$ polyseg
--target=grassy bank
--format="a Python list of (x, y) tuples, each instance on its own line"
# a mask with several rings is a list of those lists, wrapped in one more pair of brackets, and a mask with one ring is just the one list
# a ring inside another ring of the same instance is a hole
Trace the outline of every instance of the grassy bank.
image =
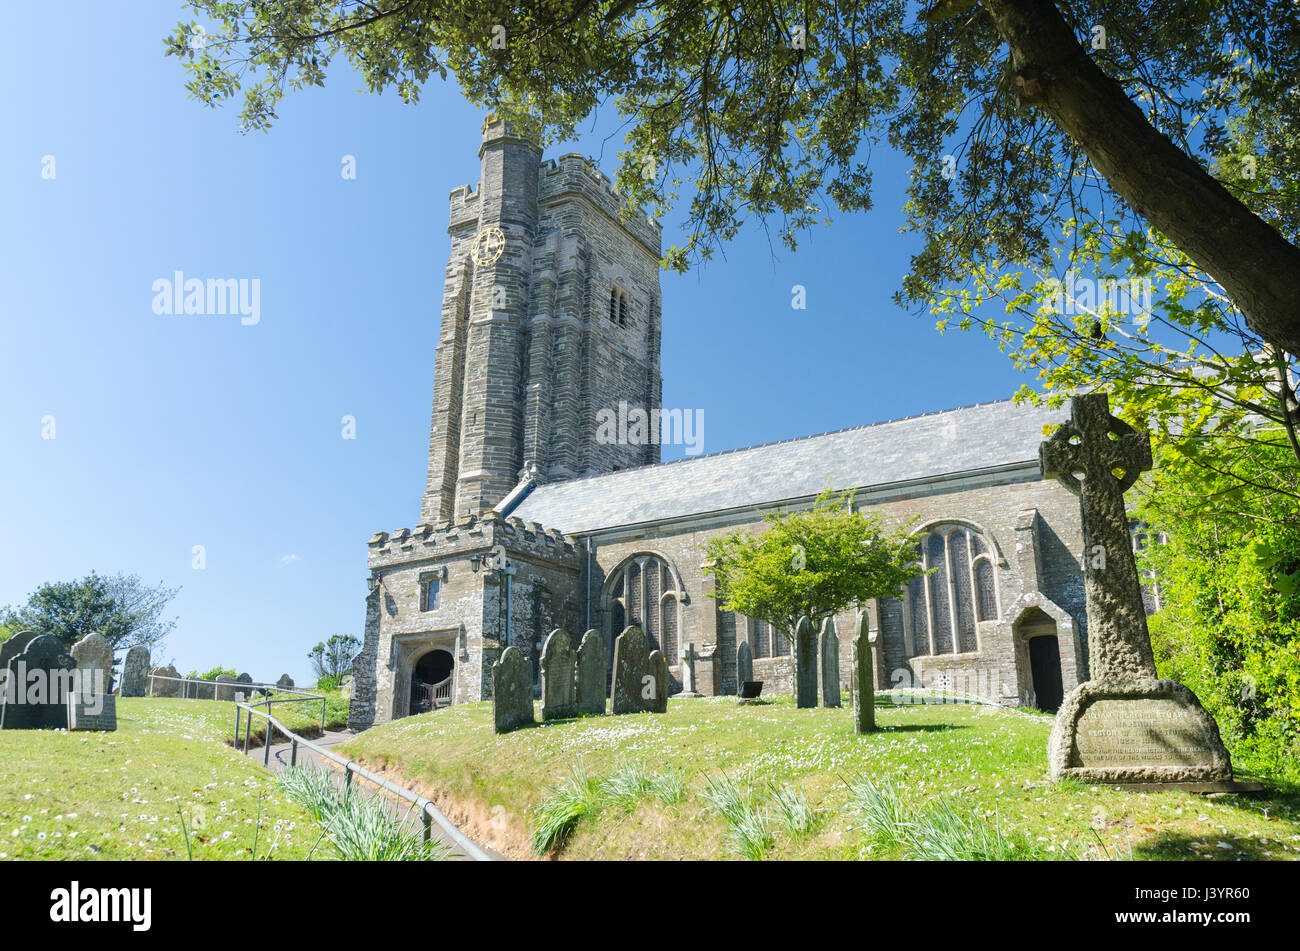
[(302, 808), (290, 801), (268, 773), (225, 744), (233, 727), (233, 705), (214, 701), (149, 698), (117, 699), (118, 731), (110, 733), (71, 733), (60, 731), (0, 731), (0, 858), (79, 859), (193, 859), (307, 858), (322, 833)]
[[(678, 858), (860, 859), (913, 857), (930, 837), (963, 838), (1025, 857), (1180, 859), (1300, 858), (1300, 798), (1278, 791), (1270, 801), (1172, 792), (1147, 794), (1047, 781), (1045, 747), (1052, 720), (1045, 716), (964, 704), (907, 704), (879, 709), (880, 733), (857, 738), (847, 709), (798, 710), (783, 696), (766, 705), (738, 707), (733, 697), (671, 700), (667, 714), (584, 718), (547, 724), (496, 737), (488, 703), (458, 706), (376, 727), (348, 742), (340, 751), (422, 787), (479, 840), (516, 857), (532, 856), (537, 838), (550, 856), (593, 859)], [(655, 792), (679, 784), (680, 798)]]

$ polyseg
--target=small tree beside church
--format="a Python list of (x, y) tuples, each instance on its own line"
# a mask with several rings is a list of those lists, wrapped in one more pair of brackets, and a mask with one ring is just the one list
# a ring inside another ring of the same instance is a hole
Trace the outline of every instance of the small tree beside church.
[(819, 495), (811, 509), (791, 512), (776, 511), (764, 517), (768, 530), (758, 535), (742, 529), (708, 543), (709, 572), (716, 579), (714, 596), (722, 607), (769, 623), (794, 644), (793, 632), (801, 617), (808, 617), (815, 627), (822, 621), (855, 603), (878, 597), (897, 595), (910, 579), (923, 573), (917, 562), (916, 540), (904, 531), (885, 532), (879, 519), (852, 510), (852, 492), (835, 495), (828, 490)]
[(308, 654), (314, 673), (318, 679), (318, 687), (323, 680), (331, 686), (337, 686), (341, 681), (343, 676), (351, 670), (353, 662), (361, 646), (361, 642), (352, 635), (333, 634), (327, 641), (318, 643)]

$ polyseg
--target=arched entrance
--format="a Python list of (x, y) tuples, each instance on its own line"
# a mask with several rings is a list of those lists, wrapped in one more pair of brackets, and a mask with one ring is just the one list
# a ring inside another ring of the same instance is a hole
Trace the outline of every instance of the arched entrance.
[(451, 653), (442, 649), (434, 649), (421, 656), (413, 666), (411, 675), (410, 704), (409, 715), (427, 712), (436, 708), (449, 705), (451, 701), (451, 689), (454, 666), (454, 659)]
[(1036, 698), (1036, 705), (1039, 709), (1050, 712), (1058, 710), (1063, 698), (1063, 692), (1058, 638), (1053, 634), (1031, 637), (1028, 642), (1031, 670)]
[(1062, 668), (1057, 627), (1055, 620), (1039, 608), (1031, 607), (1021, 617), (1015, 626), (1016, 656), (1022, 703), (1052, 713), (1059, 708), (1064, 696)]

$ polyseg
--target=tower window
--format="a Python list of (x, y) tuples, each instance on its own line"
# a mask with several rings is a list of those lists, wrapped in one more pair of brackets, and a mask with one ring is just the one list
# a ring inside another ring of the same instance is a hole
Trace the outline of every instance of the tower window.
[(611, 290), (609, 317), (610, 321), (621, 326), (626, 326), (629, 306), (627, 293), (616, 287)]
[(441, 583), (445, 576), (445, 569), (435, 569), (434, 571), (422, 573), (420, 577), (421, 611), (437, 611), (440, 606), (440, 595)]

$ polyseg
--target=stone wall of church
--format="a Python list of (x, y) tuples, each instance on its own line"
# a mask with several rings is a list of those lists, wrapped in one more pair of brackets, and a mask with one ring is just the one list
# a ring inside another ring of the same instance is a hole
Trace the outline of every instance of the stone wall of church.
[[(946, 686), (1008, 704), (1023, 700), (1026, 659), (1017, 656), (1017, 614), (1040, 605), (1057, 607), (1063, 687), (1066, 692), (1085, 675), (1086, 631), (1082, 577), (1078, 558), (1083, 546), (1076, 498), (1055, 482), (1019, 477), (1019, 481), (985, 484), (964, 483), (892, 494), (887, 490), (858, 494), (859, 508), (882, 516), (886, 527), (923, 526), (953, 521), (979, 525), (998, 553), (996, 572), (999, 618), (979, 624), (979, 650), (962, 653), (906, 656), (902, 635), (901, 602), (882, 599), (878, 605), (877, 686)], [(710, 661), (711, 680), (696, 687), (702, 694), (734, 690), (734, 664), (725, 664), (718, 651), (734, 651), (736, 638), (744, 636), (744, 622), (732, 626), (707, 593), (712, 583), (702, 569), (707, 542), (737, 528), (762, 531), (765, 525), (751, 514), (725, 521), (711, 515), (678, 527), (604, 533), (594, 537), (593, 589), (598, 591), (629, 557), (646, 552), (662, 556), (679, 572), (688, 601), (679, 609), (680, 647), (692, 642)], [(1037, 510), (1041, 571), (1037, 589), (1017, 558), (1017, 518), (1029, 509)], [(792, 690), (793, 660), (788, 656), (755, 658), (755, 676), (772, 684), (764, 692)], [(848, 610), (835, 618), (840, 642), (841, 681), (847, 687), (854, 615)], [(613, 635), (606, 596), (598, 604), (599, 627), (608, 639)]]

